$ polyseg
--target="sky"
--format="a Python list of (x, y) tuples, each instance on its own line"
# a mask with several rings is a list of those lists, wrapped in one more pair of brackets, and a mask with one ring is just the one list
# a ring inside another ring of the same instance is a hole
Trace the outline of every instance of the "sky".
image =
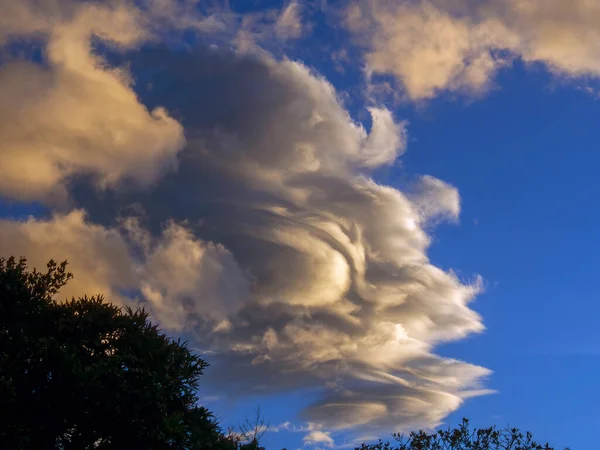
[(270, 428), (262, 440), (268, 448), (342, 448), (396, 431), (452, 425), (469, 416), (475, 426), (515, 425), (560, 448), (591, 449), (599, 426), (597, 373), (600, 367), (596, 270), (600, 247), (597, 174), (600, 102), (600, 3), (588, 0), (452, 0), (236, 1), (146, 0), (132, 1), (6, 0), (0, 26), (0, 255), (26, 256), (31, 266), (42, 268), (49, 259), (68, 260), (75, 277), (62, 293), (63, 297), (100, 293), (115, 304), (145, 306), (168, 334), (184, 337), (210, 364), (200, 390), (203, 403), (233, 427), (259, 405)]

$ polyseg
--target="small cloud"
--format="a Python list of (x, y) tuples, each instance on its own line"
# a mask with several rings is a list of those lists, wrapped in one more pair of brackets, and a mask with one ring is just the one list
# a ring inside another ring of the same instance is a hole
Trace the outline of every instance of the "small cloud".
[(458, 190), (449, 184), (429, 175), (421, 177), (418, 182), (414, 187), (414, 191), (410, 197), (418, 208), (424, 221), (441, 220), (457, 221), (459, 216), (461, 207), (460, 202), (460, 196)]
[(322, 444), (329, 448), (334, 447), (335, 441), (331, 437), (328, 432), (320, 431), (321, 430), (316, 430), (311, 432), (303, 438), (304, 445), (309, 445)]
[(275, 23), (275, 33), (278, 38), (285, 41), (286, 40), (297, 39), (303, 36), (303, 34), (307, 31), (307, 27), (302, 20), (302, 5), (296, 0), (291, 0), (282, 10)]
[(335, 70), (341, 73), (345, 73), (345, 66), (351, 63), (351, 61), (348, 50), (346, 48), (342, 48), (337, 51), (335, 51), (331, 54), (331, 58), (335, 66)]

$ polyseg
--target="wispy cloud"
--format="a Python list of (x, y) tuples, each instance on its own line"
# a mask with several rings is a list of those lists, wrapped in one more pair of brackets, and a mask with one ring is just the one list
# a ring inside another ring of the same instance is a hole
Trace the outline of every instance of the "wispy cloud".
[(283, 40), (296, 39), (300, 37), (309, 30), (308, 24), (303, 21), (302, 12), (303, 14), (303, 5), (297, 0), (292, 0), (287, 4), (279, 14), (275, 23), (275, 32), (276, 36)]

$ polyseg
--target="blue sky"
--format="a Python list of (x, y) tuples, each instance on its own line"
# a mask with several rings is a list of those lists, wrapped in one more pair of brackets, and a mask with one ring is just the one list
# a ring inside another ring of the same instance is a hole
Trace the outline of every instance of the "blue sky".
[[(64, 9), (36, 12), (27, 1), (8, 23), (0, 22), (0, 45), (5, 45), (0, 74), (0, 92), (7, 96), (0, 114), (0, 164), (8, 175), (0, 184), (0, 253), (22, 253), (39, 266), (46, 258), (69, 258), (76, 278), (67, 295), (101, 291), (118, 303), (144, 303), (170, 333), (183, 335), (213, 363), (201, 393), (226, 426), (234, 426), (258, 406), (274, 429), (263, 437), (267, 448), (334, 447), (397, 429), (453, 424), (468, 416), (476, 426), (515, 425), (558, 447), (590, 448), (600, 421), (596, 406), (599, 359), (595, 273), (598, 252), (598, 135), (600, 48), (593, 36), (600, 9), (588, 2), (487, 1), (482, 8), (441, 1), (255, 2), (215, 3), (203, 8), (165, 0), (165, 9), (151, 8), (152, 1), (98, 7), (84, 2), (61, 0)], [(469, 390), (497, 391), (467, 399)]]
[[(499, 394), (470, 400), (463, 409), (447, 419), (457, 421), (461, 415), (473, 418), (476, 423), (507, 422), (530, 429), (557, 445), (587, 448), (599, 420), (593, 400), (597, 396), (598, 388), (592, 376), (598, 363), (598, 332), (593, 324), (596, 313), (594, 271), (598, 244), (594, 225), (598, 219), (594, 206), (598, 193), (593, 169), (598, 157), (591, 148), (598, 137), (594, 121), (599, 105), (594, 99), (569, 87), (551, 89), (547, 75), (519, 70), (517, 75), (483, 101), (450, 109), (447, 103), (433, 108), (436, 124), (422, 124), (415, 118), (412, 131), (424, 137), (413, 143), (413, 153), (406, 155), (406, 164), (418, 172), (427, 169), (432, 173), (461, 187), (463, 210), (460, 227), (444, 227), (435, 232), (438, 240), (431, 250), (432, 259), (445, 267), (454, 267), (466, 273), (480, 272), (487, 282), (487, 292), (479, 298), (475, 307), (483, 315), (487, 329), (484, 334), (440, 349), (443, 354), (478, 362), (495, 371), (489, 383)], [(582, 432), (575, 436), (570, 432), (575, 428)]]

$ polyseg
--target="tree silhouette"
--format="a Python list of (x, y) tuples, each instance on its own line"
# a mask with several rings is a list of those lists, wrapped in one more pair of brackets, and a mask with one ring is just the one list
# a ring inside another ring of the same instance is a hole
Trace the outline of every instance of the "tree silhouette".
[(270, 425), (266, 422), (259, 406), (257, 406), (255, 410), (255, 415), (253, 419), (245, 418), (244, 422), (239, 425), (240, 433), (240, 442), (243, 450), (264, 450), (264, 448), (259, 445), (260, 440), (267, 430)]
[(27, 270), (26, 259), (0, 259), (0, 410), (3, 414), (0, 423), (0, 448), (5, 449), (166, 449), (233, 449), (236, 444), (224, 437), (211, 413), (197, 404), (196, 388), (207, 363), (189, 350), (185, 342), (170, 339), (148, 320), (148, 313), (142, 310), (122, 309), (104, 301), (102, 297), (85, 297), (64, 302), (53, 300), (57, 293), (72, 277), (66, 270), (66, 263), (49, 262), (45, 273)]
[(534, 441), (531, 432), (523, 433), (515, 428), (507, 428), (499, 431), (494, 427), (475, 429), (470, 429), (468, 419), (463, 419), (462, 423), (457, 427), (430, 433), (422, 430), (410, 433), (407, 437), (401, 434), (393, 434), (395, 443), (381, 440), (374, 444), (363, 444), (354, 450), (555, 450), (547, 443), (542, 445)]

